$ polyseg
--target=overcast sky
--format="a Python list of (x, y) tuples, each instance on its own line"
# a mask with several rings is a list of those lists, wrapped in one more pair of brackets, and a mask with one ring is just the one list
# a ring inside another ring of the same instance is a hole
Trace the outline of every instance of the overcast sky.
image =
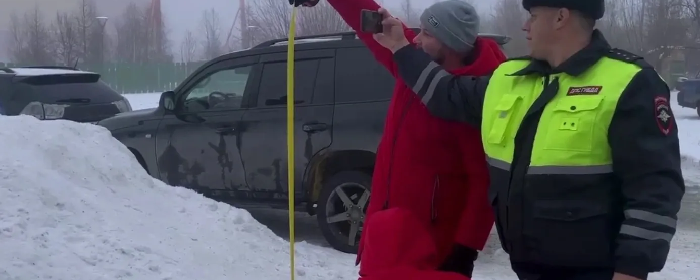
[[(232, 25), (238, 6), (238, 0), (161, 0), (162, 4), (163, 12), (170, 30), (170, 37), (174, 44), (172, 45), (178, 45), (186, 30), (198, 31), (201, 22), (199, 19), (203, 11), (208, 9), (215, 8), (221, 15), (222, 24), (226, 29)], [(486, 0), (476, 0), (477, 6), (482, 12), (487, 12), (494, 1)], [(413, 0), (416, 9), (423, 9), (434, 2), (431, 0)], [(400, 7), (401, 0), (383, 0), (384, 4), (396, 8)], [(251, 5), (254, 0), (247, 0), (247, 4)], [(282, 2), (288, 0), (278, 0)], [(192, 20), (194, 16), (196, 20)]]

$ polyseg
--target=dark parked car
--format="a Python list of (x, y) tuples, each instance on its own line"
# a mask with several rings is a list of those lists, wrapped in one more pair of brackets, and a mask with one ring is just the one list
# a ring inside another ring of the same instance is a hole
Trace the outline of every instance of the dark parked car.
[[(193, 73), (175, 91), (162, 93), (159, 107), (120, 115), (100, 122), (134, 153), (135, 157), (151, 175), (171, 185), (188, 187), (214, 199), (242, 207), (258, 205), (286, 208), (287, 201), (286, 92), (286, 40), (274, 40), (250, 49), (224, 55), (209, 62)], [(295, 77), (296, 129), (295, 135), (296, 201), (299, 209), (317, 216), (320, 227), (326, 239), (334, 248), (346, 252), (355, 252), (368, 200), (376, 150), (383, 131), (385, 118), (395, 79), (375, 59), (353, 32), (321, 36), (298, 38), (296, 48)], [(504, 44), (509, 38), (490, 35)]]
[(130, 112), (132, 109), (127, 99), (102, 82), (99, 74), (79, 70), (67, 67), (24, 67), (20, 68), (0, 68), (0, 106), (4, 115), (31, 115), (43, 120), (65, 119), (80, 122), (89, 122), (94, 123), (122, 112)]
[(699, 117), (700, 115), (700, 72), (694, 79), (690, 79), (683, 77), (678, 79), (676, 83), (676, 89), (679, 91), (677, 97), (677, 101), (678, 105), (682, 107), (695, 109)]

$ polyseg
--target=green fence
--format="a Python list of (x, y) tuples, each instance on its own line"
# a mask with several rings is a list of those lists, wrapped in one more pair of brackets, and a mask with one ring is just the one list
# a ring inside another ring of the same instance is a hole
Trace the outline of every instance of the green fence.
[[(151, 64), (110, 63), (104, 65), (104, 71), (98, 66), (89, 66), (89, 65), (77, 66), (82, 70), (100, 73), (104, 82), (117, 91), (121, 93), (138, 93), (161, 92), (174, 89), (189, 75), (205, 63), (203, 62), (197, 62), (195, 63), (173, 63)], [(22, 64), (0, 63), (0, 68), (5, 67), (9, 68), (13, 67), (24, 66)]]

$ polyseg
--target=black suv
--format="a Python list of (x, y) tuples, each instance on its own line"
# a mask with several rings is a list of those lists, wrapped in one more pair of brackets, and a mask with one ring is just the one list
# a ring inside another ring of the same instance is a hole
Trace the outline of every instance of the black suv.
[[(163, 92), (158, 108), (122, 114), (99, 123), (112, 131), (113, 135), (128, 147), (143, 166), (151, 175), (175, 186), (185, 186), (214, 199), (242, 207), (258, 205), (286, 208), (287, 199), (286, 94), (287, 40), (276, 40), (261, 44), (251, 49), (227, 54), (210, 61), (192, 74), (173, 92)], [(296, 125), (295, 140), (296, 202), (300, 210), (317, 215), (320, 228), (330, 245), (343, 252), (355, 252), (368, 200), (376, 149), (384, 128), (384, 122), (394, 84), (394, 78), (380, 65), (354, 32), (298, 38), (296, 42), (295, 81)], [(502, 44), (509, 40), (505, 36), (485, 35), (496, 39)]]
[(31, 115), (43, 120), (65, 119), (73, 121), (94, 123), (122, 112), (130, 112), (132, 109), (127, 99), (102, 82), (99, 74), (68, 67), (34, 67), (0, 68), (0, 115)]

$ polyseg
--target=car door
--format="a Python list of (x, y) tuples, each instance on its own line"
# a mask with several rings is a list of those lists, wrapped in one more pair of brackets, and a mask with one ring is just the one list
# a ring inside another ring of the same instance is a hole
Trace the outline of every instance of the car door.
[[(286, 122), (287, 118), (286, 99), (286, 73), (287, 69), (286, 52), (261, 56), (261, 75), (257, 98), (252, 98), (251, 109), (247, 111), (243, 118), (244, 133), (241, 154), (245, 166), (247, 183), (258, 199), (274, 199), (287, 192), (288, 188), (287, 181), (287, 150), (286, 137), (287, 133)], [(296, 193), (301, 194), (303, 190), (301, 184), (306, 166), (314, 154), (330, 145), (332, 140), (331, 128), (333, 113), (334, 50), (315, 50), (311, 51), (300, 51), (295, 54), (295, 144), (295, 169)]]
[(167, 141), (158, 141), (158, 162), (160, 178), (172, 185), (188, 187), (208, 195), (219, 197), (234, 196), (234, 190), (245, 187), (245, 178), (239, 150), (241, 141), (240, 140), (241, 119), (248, 106), (250, 92), (254, 91), (256, 72), (260, 70), (257, 64), (258, 56), (224, 60), (208, 66), (187, 80), (176, 94), (176, 104), (174, 113), (165, 116), (158, 129), (158, 139), (167, 139)]

